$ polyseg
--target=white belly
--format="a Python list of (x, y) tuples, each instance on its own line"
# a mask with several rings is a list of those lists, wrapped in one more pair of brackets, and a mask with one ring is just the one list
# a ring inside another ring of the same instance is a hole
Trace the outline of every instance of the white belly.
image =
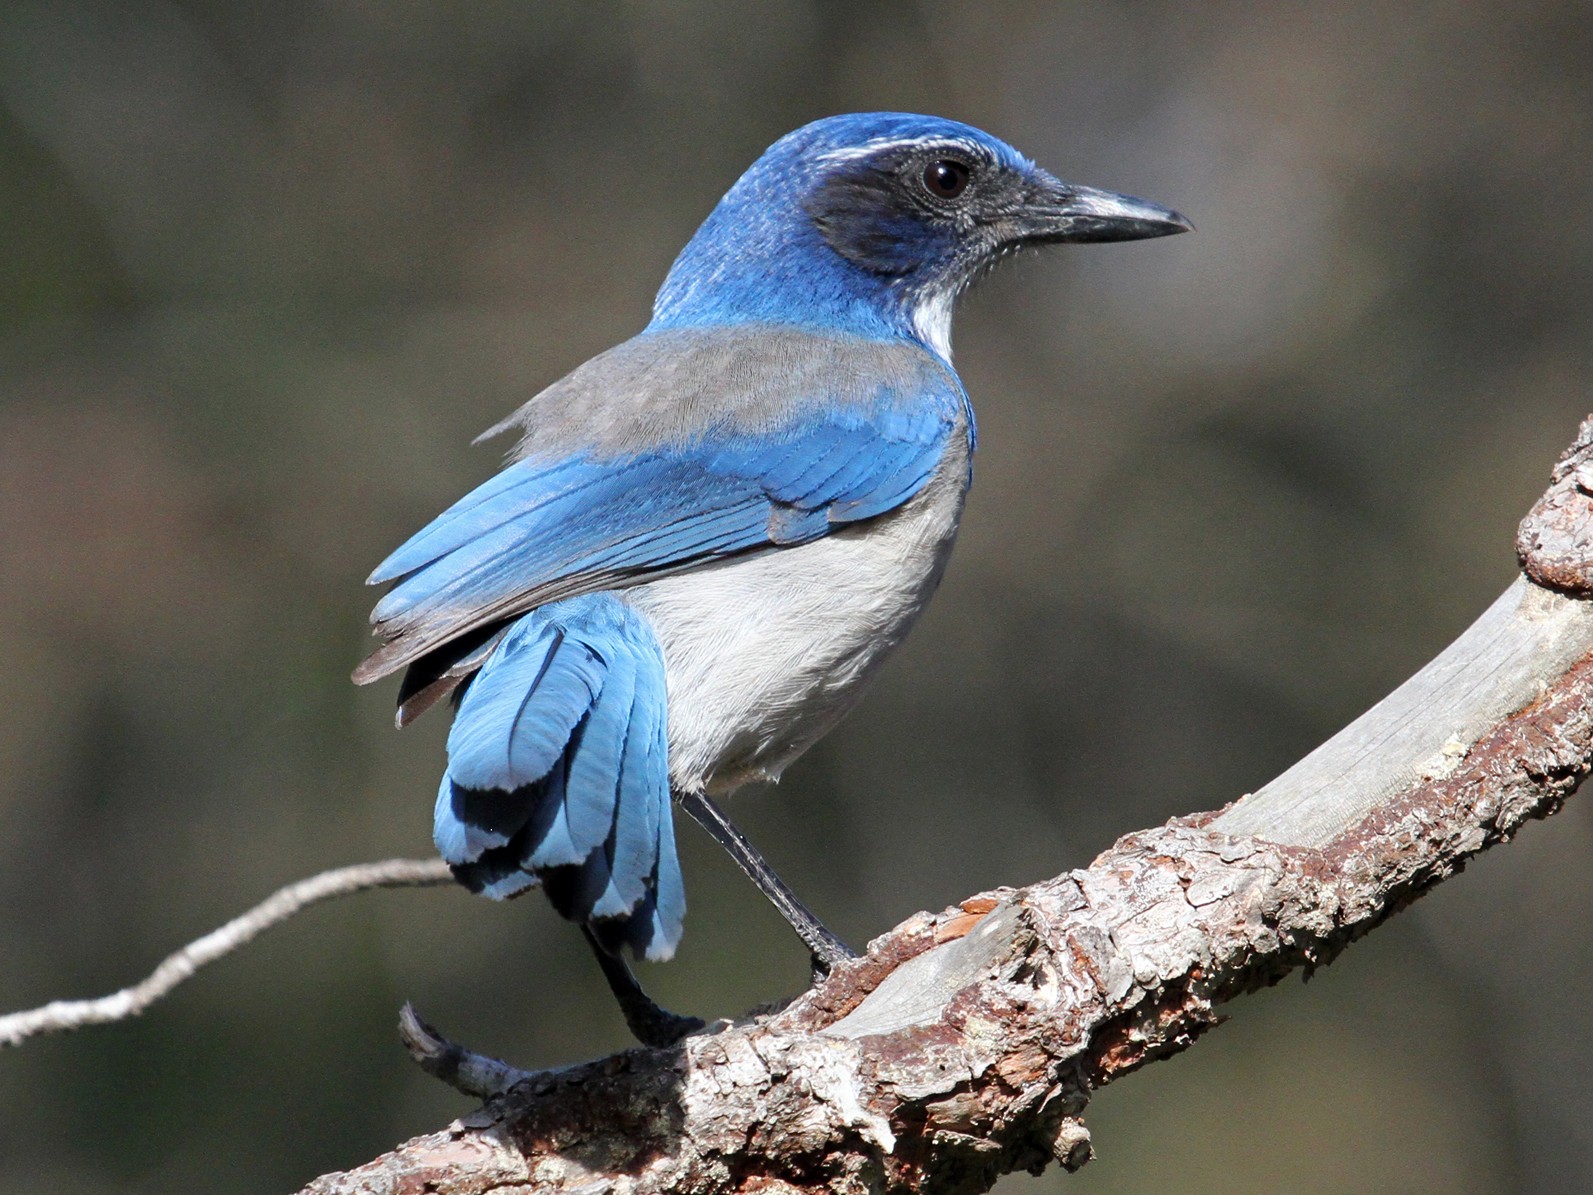
[(900, 643), (938, 585), (954, 538), (966, 490), (966, 452), (952, 452), (923, 491), (895, 512), (797, 547), (715, 565), (625, 590), (624, 597), (651, 620), (663, 648), (667, 676), (671, 783), (677, 788), (718, 794), (757, 779), (777, 779), (784, 768), (829, 729), (856, 703), (883, 659)]

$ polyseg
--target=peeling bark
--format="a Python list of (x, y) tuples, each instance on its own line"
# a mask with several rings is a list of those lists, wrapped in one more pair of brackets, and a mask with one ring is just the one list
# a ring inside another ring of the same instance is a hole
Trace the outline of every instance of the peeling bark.
[(1578, 596), (1588, 596), (1593, 590), (1592, 562), (1586, 548), (1593, 534), (1593, 418), (1582, 423), (1576, 440), (1564, 453), (1554, 469), (1550, 488), (1524, 519), (1518, 532), (1517, 551), (1525, 574), (1537, 584)]
[(1526, 576), (1428, 668), (1278, 780), (1218, 813), (1199, 815), (1126, 836), (1087, 867), (1028, 887), (981, 894), (935, 915), (917, 914), (781, 1011), (689, 1038), (669, 1050), (633, 1049), (585, 1065), (532, 1075), (443, 1131), (415, 1139), (359, 1169), (318, 1179), (304, 1195), (555, 1191), (572, 1193), (981, 1192), (1010, 1170), (1082, 1166), (1091, 1150), (1081, 1115), (1094, 1088), (1187, 1046), (1216, 1022), (1217, 1005), (1302, 967), (1317, 966), (1527, 821), (1554, 812), (1593, 760), (1593, 607), (1578, 600), (1589, 567), (1593, 504), (1578, 478), (1593, 455), (1593, 420), (1556, 470), (1554, 486), (1524, 523), (1520, 543)]

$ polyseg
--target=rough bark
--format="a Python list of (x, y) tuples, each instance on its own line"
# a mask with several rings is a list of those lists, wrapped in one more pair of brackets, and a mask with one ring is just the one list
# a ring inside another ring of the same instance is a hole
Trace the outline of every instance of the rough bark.
[(1593, 605), (1586, 603), (1593, 510), (1593, 421), (1588, 421), (1518, 538), (1525, 574), (1472, 628), (1410, 682), (1273, 783), (1218, 813), (1198, 815), (1126, 836), (1087, 867), (1028, 887), (981, 894), (937, 915), (917, 914), (781, 1011), (690, 1038), (668, 1050), (634, 1049), (581, 1066), (529, 1076), (473, 1114), (351, 1172), (321, 1177), (306, 1193), (647, 1192), (854, 1191), (979, 1192), (1009, 1170), (1082, 1165), (1091, 1149), (1080, 1115), (1096, 1086), (1186, 1047), (1216, 1022), (1215, 1008), (1233, 996), (1321, 963), (1525, 822), (1555, 811), (1593, 760)]

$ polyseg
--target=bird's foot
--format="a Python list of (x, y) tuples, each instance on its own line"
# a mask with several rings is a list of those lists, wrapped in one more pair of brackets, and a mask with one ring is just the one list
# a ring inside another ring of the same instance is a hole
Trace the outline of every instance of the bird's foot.
[(822, 952), (816, 944), (810, 956), (811, 968), (811, 984), (816, 985), (826, 979), (836, 966), (859, 957), (837, 938), (830, 934), (830, 941), (824, 943), (825, 948)]
[(621, 998), (620, 1002), (622, 1014), (630, 1031), (642, 1045), (657, 1048), (672, 1046), (687, 1036), (706, 1027), (703, 1019), (693, 1016), (676, 1014), (662, 1007), (643, 994), (639, 999)]

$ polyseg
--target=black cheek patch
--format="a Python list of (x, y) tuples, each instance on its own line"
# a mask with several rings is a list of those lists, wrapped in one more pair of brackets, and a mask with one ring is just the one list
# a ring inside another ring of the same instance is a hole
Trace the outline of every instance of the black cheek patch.
[(950, 233), (928, 223), (922, 208), (901, 193), (899, 180), (895, 174), (871, 169), (829, 178), (809, 197), (804, 207), (826, 241), (843, 257), (873, 272), (888, 275), (906, 275), (927, 262), (937, 261), (952, 249)]

